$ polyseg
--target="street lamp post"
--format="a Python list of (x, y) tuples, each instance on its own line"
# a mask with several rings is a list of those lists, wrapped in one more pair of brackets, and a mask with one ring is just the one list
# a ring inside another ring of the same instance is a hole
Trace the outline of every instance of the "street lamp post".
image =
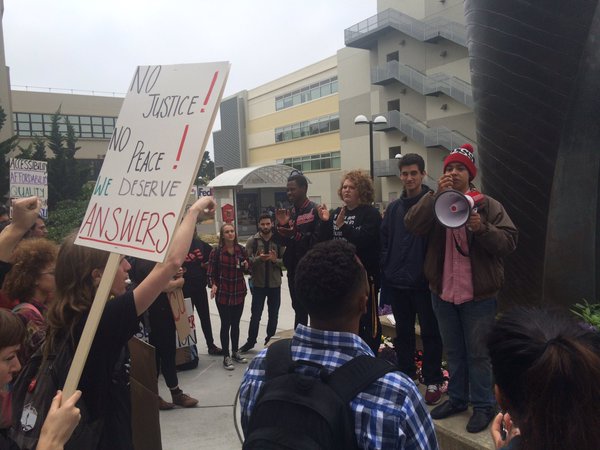
[(366, 116), (361, 114), (355, 117), (354, 121), (355, 125), (364, 124), (369, 124), (369, 140), (370, 174), (373, 181), (374, 179), (374, 152), (373, 135), (374, 131), (373, 126), (375, 124), (387, 124), (387, 120), (385, 116), (379, 115), (373, 120), (368, 120)]

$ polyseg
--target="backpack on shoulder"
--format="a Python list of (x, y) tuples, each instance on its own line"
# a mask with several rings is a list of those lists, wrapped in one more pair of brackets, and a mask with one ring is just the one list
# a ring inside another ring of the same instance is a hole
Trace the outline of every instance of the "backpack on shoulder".
[[(73, 345), (67, 337), (57, 342), (56, 351), (50, 353), (46, 359), (43, 354), (44, 344), (36, 351), (20, 372), (14, 384), (12, 392), (12, 411), (15, 422), (10, 432), (10, 436), (22, 450), (32, 450), (36, 448), (42, 428), (56, 391), (63, 388), (74, 354)], [(103, 424), (101, 420), (90, 424), (88, 420), (88, 414), (82, 399), (76, 404), (80, 409), (82, 418), (64, 449), (94, 449), (98, 444)]]
[[(322, 449), (357, 449), (353, 412), (349, 404), (353, 398), (386, 373), (397, 370), (388, 361), (365, 355), (353, 359), (330, 373), (321, 365), (308, 361), (293, 361), (291, 355), (291, 339), (276, 341), (269, 348), (266, 355), (266, 378), (251, 416), (243, 449), (279, 450)], [(319, 376), (314, 376), (295, 372), (298, 367), (307, 365), (319, 369)]]

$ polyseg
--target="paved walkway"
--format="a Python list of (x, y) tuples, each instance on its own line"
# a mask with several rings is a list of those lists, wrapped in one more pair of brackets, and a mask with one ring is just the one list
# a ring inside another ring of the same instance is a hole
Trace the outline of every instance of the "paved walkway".
[[(237, 395), (242, 376), (247, 365), (235, 364), (235, 371), (224, 371), (222, 364), (222, 357), (209, 356), (201, 329), (197, 329), (200, 358), (198, 369), (178, 373), (180, 386), (186, 393), (200, 400), (198, 407), (189, 409), (178, 409), (160, 412), (162, 442), (164, 450), (233, 450), (240, 449), (242, 432), (239, 428), (239, 405), (237, 401)], [(488, 431), (476, 434), (465, 433), (465, 426), (470, 415), (470, 410), (451, 418), (436, 422), (438, 437), (444, 443), (443, 450), (458, 449), (476, 449), (481, 450), (494, 448)], [(286, 279), (283, 280), (282, 297), (277, 333), (293, 329), (294, 315)], [(245, 304), (240, 327), (240, 346), (246, 342), (250, 314), (251, 298), (249, 292)], [(266, 334), (267, 311), (265, 306), (258, 338), (259, 344), (246, 355), (249, 359), (260, 351)], [(215, 341), (219, 346), (219, 332), (220, 322), (216, 308), (211, 300), (211, 319)], [(162, 376), (159, 380), (159, 392), (166, 400), (170, 397)], [(420, 386), (422, 394), (425, 386)], [(199, 328), (199, 321), (196, 317), (196, 323)]]
[[(198, 327), (197, 332), (200, 357), (198, 369), (178, 373), (180, 387), (187, 393), (199, 400), (199, 407), (188, 409), (178, 409), (160, 412), (162, 441), (164, 450), (186, 450), (190, 449), (232, 450), (241, 448), (239, 421), (239, 406), (237, 402), (237, 393), (246, 364), (235, 364), (235, 371), (225, 371), (222, 365), (222, 357), (209, 356), (202, 332)], [(282, 298), (277, 331), (290, 330), (294, 325), (294, 315), (286, 279), (284, 279), (282, 290)], [(240, 346), (246, 342), (250, 315), (251, 297), (248, 292), (240, 327)], [(266, 334), (267, 311), (266, 305), (258, 337), (259, 344), (246, 355), (249, 359), (261, 350)], [(215, 343), (220, 346), (219, 332), (220, 322), (214, 301), (210, 301), (211, 319)], [(162, 376), (159, 380), (159, 392), (166, 400), (170, 397)], [(196, 317), (196, 323), (199, 328), (199, 321)]]

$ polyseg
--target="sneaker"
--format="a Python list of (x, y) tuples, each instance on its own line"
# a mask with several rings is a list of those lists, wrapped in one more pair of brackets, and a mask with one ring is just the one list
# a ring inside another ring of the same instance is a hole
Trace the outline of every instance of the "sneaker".
[(223, 355), (223, 353), (222, 349), (213, 344), (213, 345), (208, 348), (208, 354), (214, 356), (219, 356)]
[(272, 336), (268, 336), (266, 338), (265, 337), (264, 346), (268, 346), (267, 345), (271, 339)]
[(198, 400), (193, 398), (186, 394), (182, 392), (180, 393), (172, 396), (173, 402), (173, 404), (186, 408), (194, 407), (198, 404)]
[(435, 384), (431, 384), (426, 386), (425, 399), (426, 404), (431, 405), (435, 405), (439, 403), (441, 399), (442, 394), (440, 390), (439, 385)]
[(172, 403), (166, 401), (161, 397), (159, 395), (159, 410), (170, 410), (174, 409), (175, 405)]
[(254, 348), (254, 344), (252, 344), (248, 342), (246, 342), (239, 350), (240, 353), (246, 353), (252, 349)]
[(232, 358), (235, 362), (244, 364), (247, 363), (247, 359), (241, 355), (242, 354), (238, 351), (232, 353)]
[(493, 408), (489, 408), (485, 409), (474, 409), (472, 415), (467, 424), (466, 429), (469, 433), (477, 433), (482, 431), (486, 429), (488, 425), (492, 420), (495, 416), (495, 412)]
[(467, 410), (467, 405), (461, 406), (454, 406), (449, 399), (440, 405), (432, 409), (430, 412), (431, 417), (436, 420), (443, 419)]
[(232, 360), (232, 358), (228, 356), (225, 356), (223, 361), (223, 365), (226, 370), (234, 370), (234, 366)]

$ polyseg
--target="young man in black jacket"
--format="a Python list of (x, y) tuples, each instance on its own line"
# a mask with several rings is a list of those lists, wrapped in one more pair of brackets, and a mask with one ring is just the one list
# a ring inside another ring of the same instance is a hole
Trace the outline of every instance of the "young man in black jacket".
[(416, 374), (414, 357), (415, 349), (415, 317), (418, 316), (423, 346), (423, 376), (426, 387), (425, 402), (432, 405), (440, 402), (441, 394), (439, 387), (442, 382), (441, 364), (442, 354), (442, 343), (437, 321), (432, 308), (431, 295), (423, 272), (423, 268), (427, 245), (427, 238), (423, 236), (416, 236), (405, 229), (404, 218), (409, 209), (432, 189), (422, 183), (426, 174), (424, 160), (419, 154), (406, 154), (399, 161), (400, 178), (404, 186), (401, 197), (388, 205), (381, 229), (381, 249), (382, 288), (386, 297), (390, 299), (396, 324), (396, 338), (394, 343), (398, 360), (398, 365), (401, 371), (414, 378)]
[(288, 199), (293, 206), (290, 210), (284, 209), (278, 209), (276, 213), (277, 224), (276, 229), (279, 241), (287, 248), (282, 258), (287, 271), (288, 284), (293, 307), (295, 311), (295, 327), (300, 323), (304, 325), (308, 325), (308, 313), (305, 307), (297, 298), (295, 291), (295, 270), (299, 261), (318, 240), (317, 237), (318, 225), (320, 221), (317, 211), (317, 205), (307, 198), (308, 181), (301, 173), (297, 171), (288, 178), (287, 187), (287, 193)]

